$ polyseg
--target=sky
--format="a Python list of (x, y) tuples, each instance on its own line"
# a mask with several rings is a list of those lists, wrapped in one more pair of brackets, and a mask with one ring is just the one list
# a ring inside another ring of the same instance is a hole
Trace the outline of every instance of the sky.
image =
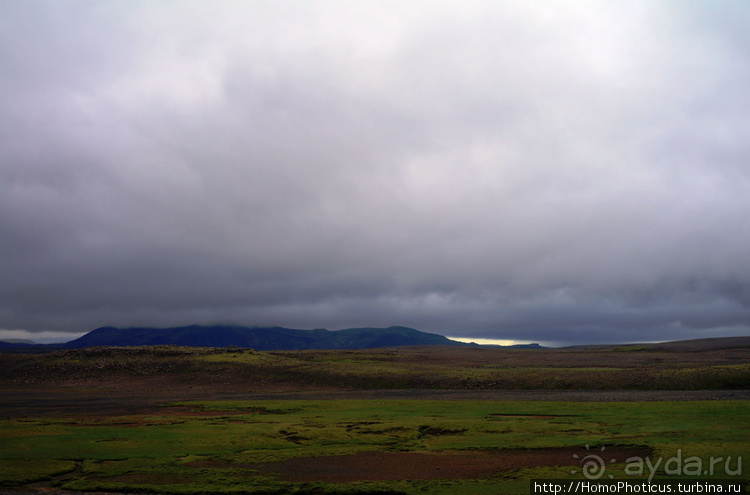
[(220, 323), (333, 329), (401, 325), (455, 337), (560, 345), (639, 342), (750, 335), (750, 3), (745, 1), (633, 0), (427, 0), (74, 1), (0, 0), (0, 337), (64, 341), (101, 326), (170, 326)]

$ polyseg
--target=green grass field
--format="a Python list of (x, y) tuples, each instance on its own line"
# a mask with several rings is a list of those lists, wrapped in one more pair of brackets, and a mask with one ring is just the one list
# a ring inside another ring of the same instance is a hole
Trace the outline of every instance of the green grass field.
[[(610, 463), (601, 447), (629, 446), (648, 450), (653, 461), (678, 457), (688, 476), (696, 473), (698, 459), (705, 477), (724, 478), (746, 474), (740, 459), (750, 462), (750, 404), (746, 401), (644, 402), (595, 403), (589, 402), (540, 402), (384, 400), (291, 400), (283, 401), (190, 402), (168, 404), (150, 415), (102, 416), (28, 417), (0, 420), (0, 486), (22, 487), (47, 480), (48, 485), (68, 490), (120, 492), (201, 493), (387, 493), (453, 494), (528, 493), (529, 478), (560, 478), (583, 479), (581, 471), (587, 444), (606, 461), (606, 477), (635, 478), (636, 461)], [(507, 449), (548, 450), (565, 447), (579, 447), (582, 455), (557, 466), (513, 468), (466, 479), (357, 480), (346, 482), (292, 481), (272, 468), (320, 456), (346, 456), (363, 452), (394, 452), (437, 453), (448, 456), (498, 452)], [(665, 474), (663, 465), (658, 466), (657, 477)]]

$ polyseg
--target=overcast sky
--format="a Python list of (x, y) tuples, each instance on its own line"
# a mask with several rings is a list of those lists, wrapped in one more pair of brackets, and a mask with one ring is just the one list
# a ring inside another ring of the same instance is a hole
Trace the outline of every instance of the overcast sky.
[(750, 1), (561, 0), (417, 1), (142, 1), (0, 0), (0, 336), (64, 340), (100, 326), (164, 326), (217, 323), (339, 329), (348, 327), (402, 325), (450, 336), (564, 344), (654, 341), (750, 334)]

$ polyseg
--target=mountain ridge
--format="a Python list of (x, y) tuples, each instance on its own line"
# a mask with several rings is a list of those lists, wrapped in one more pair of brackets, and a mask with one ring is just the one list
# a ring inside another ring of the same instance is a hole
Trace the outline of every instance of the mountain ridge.
[(455, 341), (441, 335), (424, 332), (409, 327), (393, 326), (385, 328), (352, 328), (333, 331), (322, 329), (305, 330), (286, 328), (277, 326), (261, 327), (249, 327), (230, 325), (214, 325), (208, 326), (193, 325), (168, 328), (140, 327), (121, 328), (111, 327), (100, 327), (79, 338), (62, 345), (66, 348), (77, 348), (101, 346), (174, 345), (196, 347), (241, 347), (259, 350), (351, 349), (420, 345), (437, 345), (466, 346), (470, 344)]

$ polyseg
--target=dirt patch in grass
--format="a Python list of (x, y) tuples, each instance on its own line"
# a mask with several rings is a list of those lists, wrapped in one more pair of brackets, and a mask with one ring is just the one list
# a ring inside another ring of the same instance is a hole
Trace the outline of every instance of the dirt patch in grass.
[(187, 484), (191, 483), (191, 480), (177, 475), (160, 473), (128, 473), (117, 477), (109, 478), (108, 481), (113, 482), (143, 484), (165, 485), (182, 484)]
[(223, 417), (245, 415), (252, 414), (256, 412), (251, 410), (221, 410), (197, 409), (186, 407), (177, 407), (171, 406), (168, 408), (164, 407), (163, 411), (164, 415), (186, 417)]
[[(347, 482), (397, 480), (472, 479), (492, 476), (504, 471), (523, 468), (561, 466), (580, 466), (580, 459), (591, 453), (582, 448), (556, 448), (552, 449), (512, 449), (481, 451), (407, 452), (364, 452), (352, 455), (298, 458), (253, 466), (257, 470), (275, 475), (281, 480), (295, 482)], [(651, 450), (646, 447), (610, 446), (603, 452), (596, 452), (609, 464), (611, 459), (620, 464), (630, 457), (637, 456), (645, 457), (651, 455)]]
[(488, 416), (497, 417), (524, 418), (539, 419), (554, 419), (562, 417), (577, 417), (576, 415), (562, 414), (543, 415), (525, 414), (515, 414), (497, 413), (493, 413)]

